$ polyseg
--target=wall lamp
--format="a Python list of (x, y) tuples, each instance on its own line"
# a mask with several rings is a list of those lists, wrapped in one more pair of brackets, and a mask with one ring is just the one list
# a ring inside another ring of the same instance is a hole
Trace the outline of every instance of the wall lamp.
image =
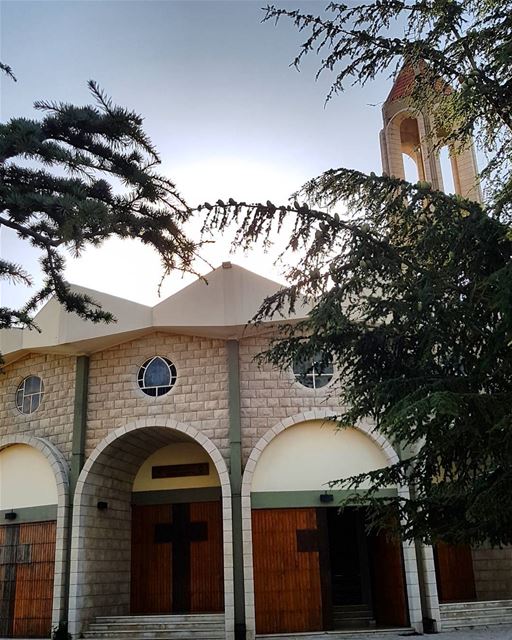
[(105, 501), (98, 501), (97, 504), (97, 509), (100, 511), (104, 511), (108, 509), (108, 503)]
[(12, 509), (10, 512), (6, 512), (3, 517), (7, 520), (12, 521), (16, 519), (17, 518), (17, 514)]
[(329, 503), (333, 502), (334, 498), (333, 494), (326, 491), (325, 493), (320, 494), (320, 502), (323, 503)]

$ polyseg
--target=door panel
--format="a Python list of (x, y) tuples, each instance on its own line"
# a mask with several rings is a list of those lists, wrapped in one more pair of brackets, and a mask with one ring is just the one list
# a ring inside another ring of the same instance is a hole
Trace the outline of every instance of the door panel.
[(322, 597), (319, 554), (319, 537), (316, 510), (312, 509), (259, 509), (252, 512), (256, 625), (257, 633), (278, 633), (316, 631), (322, 629)]
[(222, 612), (224, 602), (223, 573), (222, 514), (220, 501), (203, 503), (182, 503), (171, 505), (132, 505), (132, 561), (131, 584), (131, 611), (135, 614), (206, 612)]
[(403, 626), (408, 625), (408, 612), (406, 596), (405, 583), (401, 544), (399, 540), (389, 538), (385, 530), (370, 536), (370, 543), (371, 560), (373, 579), (373, 596), (375, 617), (378, 625)]
[(223, 542), (222, 535), (222, 511), (220, 502), (207, 502), (203, 503), (191, 503), (190, 508), (190, 518), (192, 523), (207, 522), (208, 539), (195, 542), (191, 548), (190, 585), (190, 611), (195, 613), (204, 612), (222, 612), (224, 608)]
[(172, 522), (172, 511), (168, 505), (132, 505), (132, 559), (131, 582), (131, 613), (136, 614), (143, 614), (170, 613), (172, 609), (172, 577), (171, 544), (155, 544), (155, 528), (157, 524)]
[(51, 628), (55, 558), (56, 523), (52, 522), (17, 524), (0, 526), (0, 635), (4, 637), (49, 637)]
[(435, 545), (434, 550), (437, 583), (440, 602), (470, 601), (475, 599), (476, 595), (471, 548), (467, 545), (450, 545), (441, 542)]

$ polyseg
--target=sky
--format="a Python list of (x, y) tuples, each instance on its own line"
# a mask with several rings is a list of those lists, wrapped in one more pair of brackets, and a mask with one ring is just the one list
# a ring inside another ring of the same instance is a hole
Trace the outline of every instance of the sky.
[[(243, 200), (283, 202), (306, 181), (328, 169), (343, 166), (365, 171), (381, 172), (379, 140), (381, 106), (390, 89), (391, 79), (386, 75), (364, 88), (352, 87), (326, 105), (325, 100), (332, 78), (326, 74), (315, 80), (318, 59), (308, 58), (299, 72), (290, 65), (306, 36), (288, 23), (262, 23), (264, 0), (132, 0), (0, 1), (0, 60), (13, 68), (19, 82), (0, 76), (0, 121), (17, 116), (38, 117), (32, 106), (35, 99), (47, 99), (82, 104), (92, 102), (85, 83), (92, 78), (117, 102), (145, 116), (144, 127), (162, 157), (160, 171), (173, 180), (190, 205), (232, 197)], [(70, 282), (151, 305), (157, 304), (161, 271), (157, 255), (135, 241), (108, 240), (99, 248), (86, 249), (78, 259), (67, 256), (66, 277)], [(245, 255), (240, 251), (230, 254), (230, 242), (223, 236), (207, 247), (204, 255), (215, 267), (228, 260), (281, 282), (284, 265), (274, 265), (280, 246), (265, 254), (260, 247)], [(0, 256), (24, 264), (38, 285), (41, 281), (37, 253), (3, 228), (0, 232)], [(25, 287), (0, 284), (0, 305), (19, 305), (30, 293)], [(164, 298), (189, 283), (192, 277), (173, 274), (166, 279), (161, 294)], [(282, 2), (276, 4), (313, 13), (324, 7), (324, 1)], [(209, 269), (205, 262), (196, 266), (205, 274)]]

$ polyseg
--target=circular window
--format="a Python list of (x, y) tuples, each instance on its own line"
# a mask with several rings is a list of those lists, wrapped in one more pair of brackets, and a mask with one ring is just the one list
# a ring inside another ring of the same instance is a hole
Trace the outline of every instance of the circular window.
[(138, 382), (139, 386), (144, 393), (150, 396), (156, 397), (161, 396), (169, 392), (176, 382), (177, 376), (176, 368), (172, 362), (166, 358), (159, 356), (155, 356), (144, 363), (141, 367), (138, 374)]
[(31, 414), (38, 408), (42, 400), (43, 392), (44, 389), (42, 379), (37, 376), (27, 376), (20, 384), (16, 392), (16, 406), (19, 411), (24, 414)]
[(329, 383), (333, 376), (333, 365), (330, 359), (320, 352), (318, 352), (313, 357), (302, 359), (296, 359), (293, 364), (293, 372), (297, 381), (304, 386), (309, 388), (316, 389), (323, 387)]

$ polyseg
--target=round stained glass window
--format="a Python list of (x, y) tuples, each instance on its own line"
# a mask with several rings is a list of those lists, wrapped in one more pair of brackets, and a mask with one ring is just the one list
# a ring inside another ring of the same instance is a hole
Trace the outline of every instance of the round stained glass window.
[(144, 393), (150, 396), (157, 397), (161, 396), (169, 392), (176, 382), (177, 374), (175, 365), (169, 359), (159, 356), (155, 356), (144, 363), (141, 367), (138, 374), (138, 382), (139, 386)]
[(42, 379), (37, 376), (28, 376), (19, 384), (15, 399), (17, 410), (24, 414), (30, 414), (37, 410), (42, 400), (44, 389)]
[(315, 389), (323, 387), (329, 383), (333, 377), (334, 371), (332, 361), (320, 352), (311, 357), (304, 359), (298, 359), (293, 362), (293, 370), (296, 380), (305, 387)]

